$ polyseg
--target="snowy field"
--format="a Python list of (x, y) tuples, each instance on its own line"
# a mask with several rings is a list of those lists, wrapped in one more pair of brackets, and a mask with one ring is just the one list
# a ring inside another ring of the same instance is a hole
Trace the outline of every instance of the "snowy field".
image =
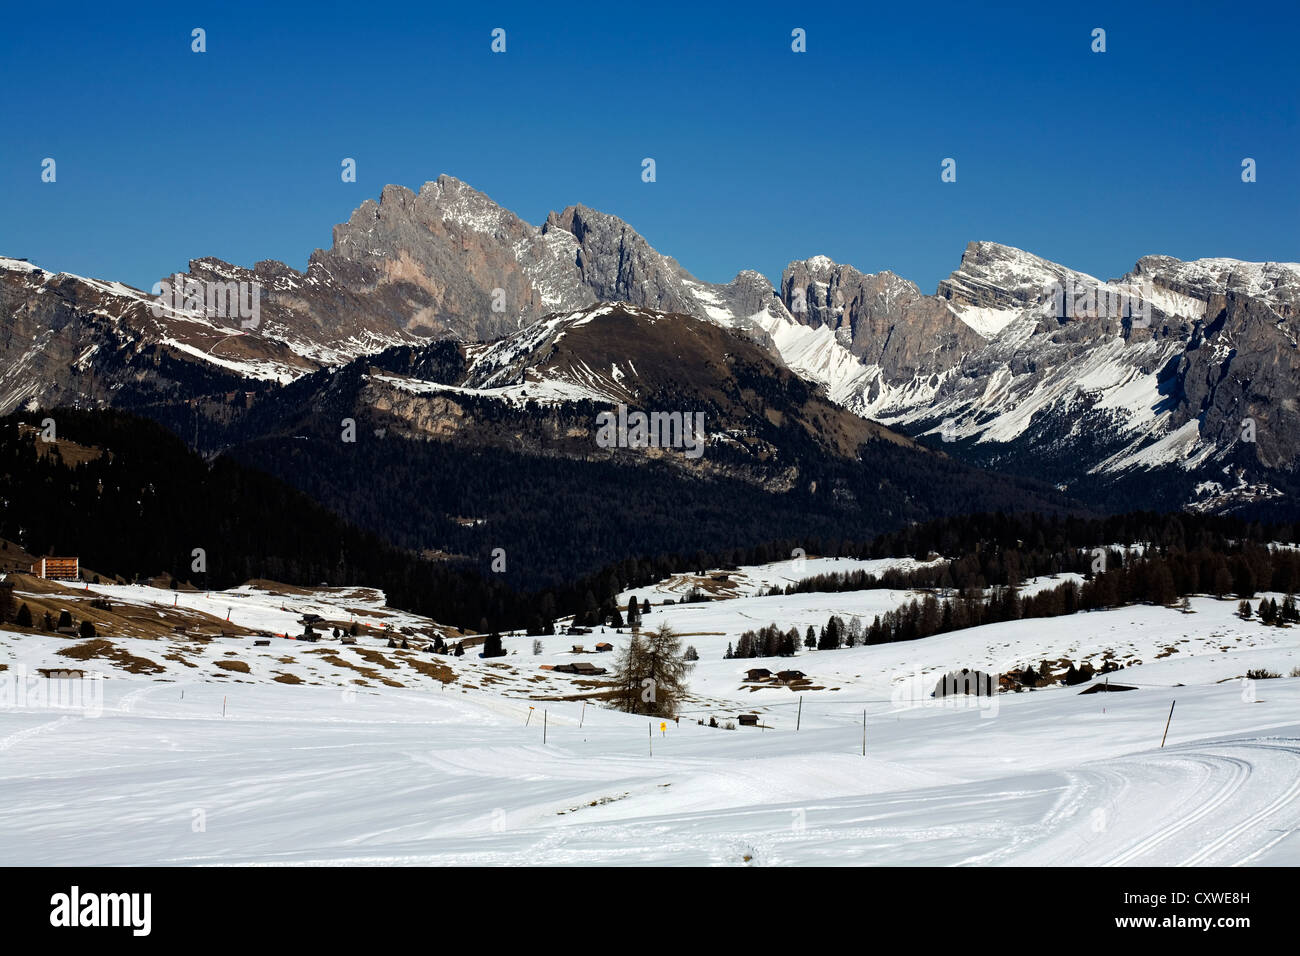
[[(353, 646), (272, 638), (270, 647), (252, 647), (249, 638), (112, 638), (121, 655), (72, 662), (58, 653), (79, 639), (0, 632), (0, 859), (10, 864), (715, 864), (1300, 865), (1300, 678), (1300, 632), (1237, 619), (1236, 602), (1193, 598), (1192, 613), (1147, 606), (979, 628), (904, 644), (809, 652), (782, 659), (723, 660), (723, 652), (746, 628), (822, 626), (831, 613), (869, 618), (911, 599), (912, 592), (874, 591), (763, 597), (669, 606), (655, 605), (644, 626), (670, 625), (700, 652), (680, 721), (659, 722), (606, 710), (592, 697), (600, 682), (542, 669), (578, 659), (609, 668), (613, 654), (572, 653), (572, 644), (627, 641), (628, 631), (568, 637), (507, 637), (508, 656), (492, 661), (427, 654), (414, 636), (405, 652), (372, 635)], [(425, 635), (433, 622), (384, 609), (381, 594), (357, 588), (282, 594), (254, 587), (203, 596), (136, 587), (90, 589), (149, 611), (174, 603), (277, 634), (302, 630), (296, 619), (309, 607), (328, 619), (366, 618)], [(964, 666), (996, 671), (1063, 659), (1126, 664), (1108, 677), (1135, 691), (1080, 696), (1085, 687), (1059, 687), (951, 704), (928, 696), (941, 674)], [(810, 679), (801, 689), (744, 681), (751, 667), (798, 668)], [(34, 667), (85, 666), (103, 679), (66, 682), (32, 677)], [(785, 563), (744, 571), (746, 595), (790, 573)], [(122, 660), (150, 659), (161, 671), (136, 674)], [(741, 713), (757, 713), (760, 726), (725, 729)], [(1251, 668), (1279, 672), (1279, 679), (1242, 680)], [(1175, 699), (1167, 743), (1160, 738)]]

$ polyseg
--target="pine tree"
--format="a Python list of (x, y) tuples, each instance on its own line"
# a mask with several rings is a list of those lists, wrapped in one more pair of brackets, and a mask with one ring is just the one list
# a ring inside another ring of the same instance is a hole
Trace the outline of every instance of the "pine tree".
[(18, 626), (25, 627), (32, 627), (32, 615), (26, 603), (22, 603), (16, 615), (15, 622)]
[(686, 691), (685, 678), (692, 666), (682, 655), (680, 641), (669, 627), (663, 625), (658, 630), (636, 634), (620, 652), (614, 667), (615, 702), (618, 708), (630, 713), (640, 713), (664, 717), (673, 717)]
[(1251, 618), (1252, 612), (1251, 606), (1247, 600), (1243, 600), (1239, 603), (1238, 614), (1243, 620)]

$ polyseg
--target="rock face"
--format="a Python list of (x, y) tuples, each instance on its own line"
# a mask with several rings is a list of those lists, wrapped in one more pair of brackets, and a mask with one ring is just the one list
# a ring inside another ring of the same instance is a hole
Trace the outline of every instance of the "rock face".
[(916, 285), (887, 271), (872, 275), (863, 274), (850, 266), (838, 265), (823, 256), (789, 264), (782, 277), (781, 299), (792, 314), (814, 328), (824, 325), (862, 364), (877, 367), (888, 382), (909, 381), (919, 375), (940, 373), (957, 364), (967, 352), (981, 344), (979, 335), (958, 319), (944, 303), (922, 293)]
[(640, 235), (618, 218), (577, 205), (549, 215), (541, 227), (533, 226), (457, 179), (445, 175), (414, 192), (402, 186), (385, 186), (378, 201), (365, 200), (345, 223), (335, 227), (332, 248), (314, 252), (304, 274), (277, 262), (262, 262), (249, 271), (212, 259), (191, 262), (192, 278), (261, 282), (268, 335), (292, 344), (297, 352), (321, 365), (334, 365), (393, 345), (446, 337), (468, 342), (496, 340), (553, 313), (570, 311), (602, 301), (621, 302), (748, 326), (749, 307), (784, 312), (768, 283), (765, 298), (739, 279), (721, 287), (699, 282), (670, 258), (657, 253)]
[(0, 414), (26, 403), (96, 405), (131, 394), (143, 402), (191, 398), (213, 382), (176, 389), (163, 364), (181, 362), (180, 379), (208, 376), (231, 389), (244, 377), (285, 382), (318, 368), (339, 366), (387, 348), (445, 338), (468, 342), (497, 340), (544, 317), (611, 300), (691, 315), (729, 326), (772, 349), (764, 324), (790, 319), (770, 283), (756, 272), (745, 272), (723, 286), (700, 282), (618, 219), (577, 205), (550, 215), (541, 227), (529, 224), (459, 180), (444, 175), (418, 191), (390, 185), (334, 229), (332, 248), (313, 252), (304, 273), (272, 259), (247, 268), (209, 257), (190, 261), (188, 271), (159, 280), (182, 290), (187, 283), (258, 290), (259, 317), (255, 327), (195, 309), (167, 308), (155, 317), (156, 297), (121, 284), (46, 272), (22, 260), (0, 259), (0, 327), (8, 353), (0, 370)]
[(1295, 396), (1300, 370), (1294, 324), (1300, 300), (1300, 265), (1219, 260), (1188, 262), (1157, 256), (1144, 257), (1128, 275), (1108, 283), (1010, 247), (984, 242), (968, 245), (958, 270), (939, 284), (936, 296), (923, 296), (887, 273), (869, 277), (821, 258), (790, 264), (782, 280), (782, 298), (797, 321), (835, 329), (837, 343), (857, 358), (863, 367), (831, 376), (814, 367), (800, 370), (823, 380), (844, 404), (914, 436), (926, 436), (973, 463), (1039, 477), (1090, 500), (1129, 496), (1131, 506), (1227, 508), (1275, 497), (1292, 486), (1300, 457)]

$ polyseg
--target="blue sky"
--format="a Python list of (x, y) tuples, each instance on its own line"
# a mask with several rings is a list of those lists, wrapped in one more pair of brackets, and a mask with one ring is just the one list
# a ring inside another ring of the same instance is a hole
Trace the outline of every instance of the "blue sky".
[[(1105, 278), (1123, 274), (1141, 254), (1300, 261), (1300, 64), (1293, 47), (1300, 19), (1296, 4), (1038, 4), (749, 4), (730, 10), (671, 3), (398, 5), (315, 2), (308, 4), (133, 4), (128, 12), (102, 4), (10, 5), (0, 43), (3, 115), (0, 160), (0, 255), (27, 257), (47, 268), (116, 279), (144, 287), (205, 254), (244, 264), (275, 257), (299, 269), (353, 208), (391, 182), (416, 187), (443, 172), (458, 176), (533, 223), (576, 201), (624, 217), (656, 247), (708, 281), (724, 281), (745, 267), (776, 277), (789, 260), (821, 253), (867, 271), (894, 270), (929, 290), (957, 265), (966, 242), (983, 238), (1014, 245)], [(358, 182), (340, 182), (342, 157), (358, 160)], [(190, 52), (191, 28), (207, 29), (207, 53)], [(1107, 29), (1107, 53), (1090, 52), (1092, 28)], [(488, 49), (495, 26), (508, 31), (505, 55)], [(939, 181), (943, 158), (957, 159), (957, 183)], [(57, 159), (57, 183), (39, 181), (44, 157)], [(1241, 183), (1242, 158), (1257, 160), (1258, 182)], [(656, 159), (657, 183), (641, 182), (641, 159)], [(790, 51), (793, 28), (807, 30), (807, 53)]]

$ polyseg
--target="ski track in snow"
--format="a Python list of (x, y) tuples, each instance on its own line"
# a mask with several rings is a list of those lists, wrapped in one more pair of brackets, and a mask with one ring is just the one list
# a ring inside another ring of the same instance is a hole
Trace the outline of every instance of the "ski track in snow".
[[(527, 657), (533, 638), (506, 636), (518, 653), (496, 662), (443, 658), (458, 676), (452, 685), (420, 677), (403, 663), (400, 687), (360, 681), (355, 670), (332, 668), (318, 651), (355, 652), (276, 638), (268, 650), (221, 637), (186, 653), (192, 667), (159, 655), (176, 640), (114, 639), (126, 650), (169, 664), (156, 680), (107, 667), (96, 715), (0, 699), (0, 860), (27, 865), (106, 864), (967, 865), (1226, 866), (1300, 864), (1300, 679), (1235, 680), (1249, 668), (1288, 673), (1300, 659), (1299, 632), (1237, 619), (1235, 602), (1193, 597), (1190, 613), (1148, 606), (983, 627), (915, 642), (800, 654), (794, 663), (824, 690), (748, 684), (745, 668), (791, 666), (781, 659), (724, 660), (721, 653), (743, 630), (771, 622), (803, 629), (835, 613), (865, 617), (896, 606), (916, 592), (881, 591), (759, 596), (770, 587), (831, 570), (881, 570), (890, 563), (809, 558), (735, 570), (712, 584), (738, 596), (708, 603), (664, 604), (700, 579), (684, 574), (636, 593), (655, 602), (648, 623), (668, 623), (701, 652), (681, 722), (666, 724), (560, 698), (577, 687), (539, 666), (573, 659), (568, 635), (544, 636), (541, 654)], [(421, 624), (421, 619), (383, 608), (383, 594), (369, 589), (323, 589), (297, 594), (247, 588), (209, 594), (104, 585), (84, 591), (145, 608), (192, 605), (244, 625), (284, 631), (306, 610), (337, 618), (368, 611), (394, 623)], [(1083, 697), (1072, 687), (997, 696), (995, 709), (942, 705), (927, 696), (939, 674), (962, 664), (993, 669), (1065, 655), (1095, 662), (1108, 649), (1130, 664), (1110, 678), (1138, 690)], [(57, 662), (62, 639), (0, 633), (0, 694), (13, 695), (18, 673)], [(714, 729), (696, 718), (759, 713), (761, 728)], [(207, 669), (233, 655), (253, 668), (218, 681)], [(272, 682), (281, 670), (302, 674), (301, 686)], [(1178, 701), (1165, 748), (1158, 747), (1173, 699)], [(1025, 583), (1025, 593), (1060, 582), (1047, 578)]]

